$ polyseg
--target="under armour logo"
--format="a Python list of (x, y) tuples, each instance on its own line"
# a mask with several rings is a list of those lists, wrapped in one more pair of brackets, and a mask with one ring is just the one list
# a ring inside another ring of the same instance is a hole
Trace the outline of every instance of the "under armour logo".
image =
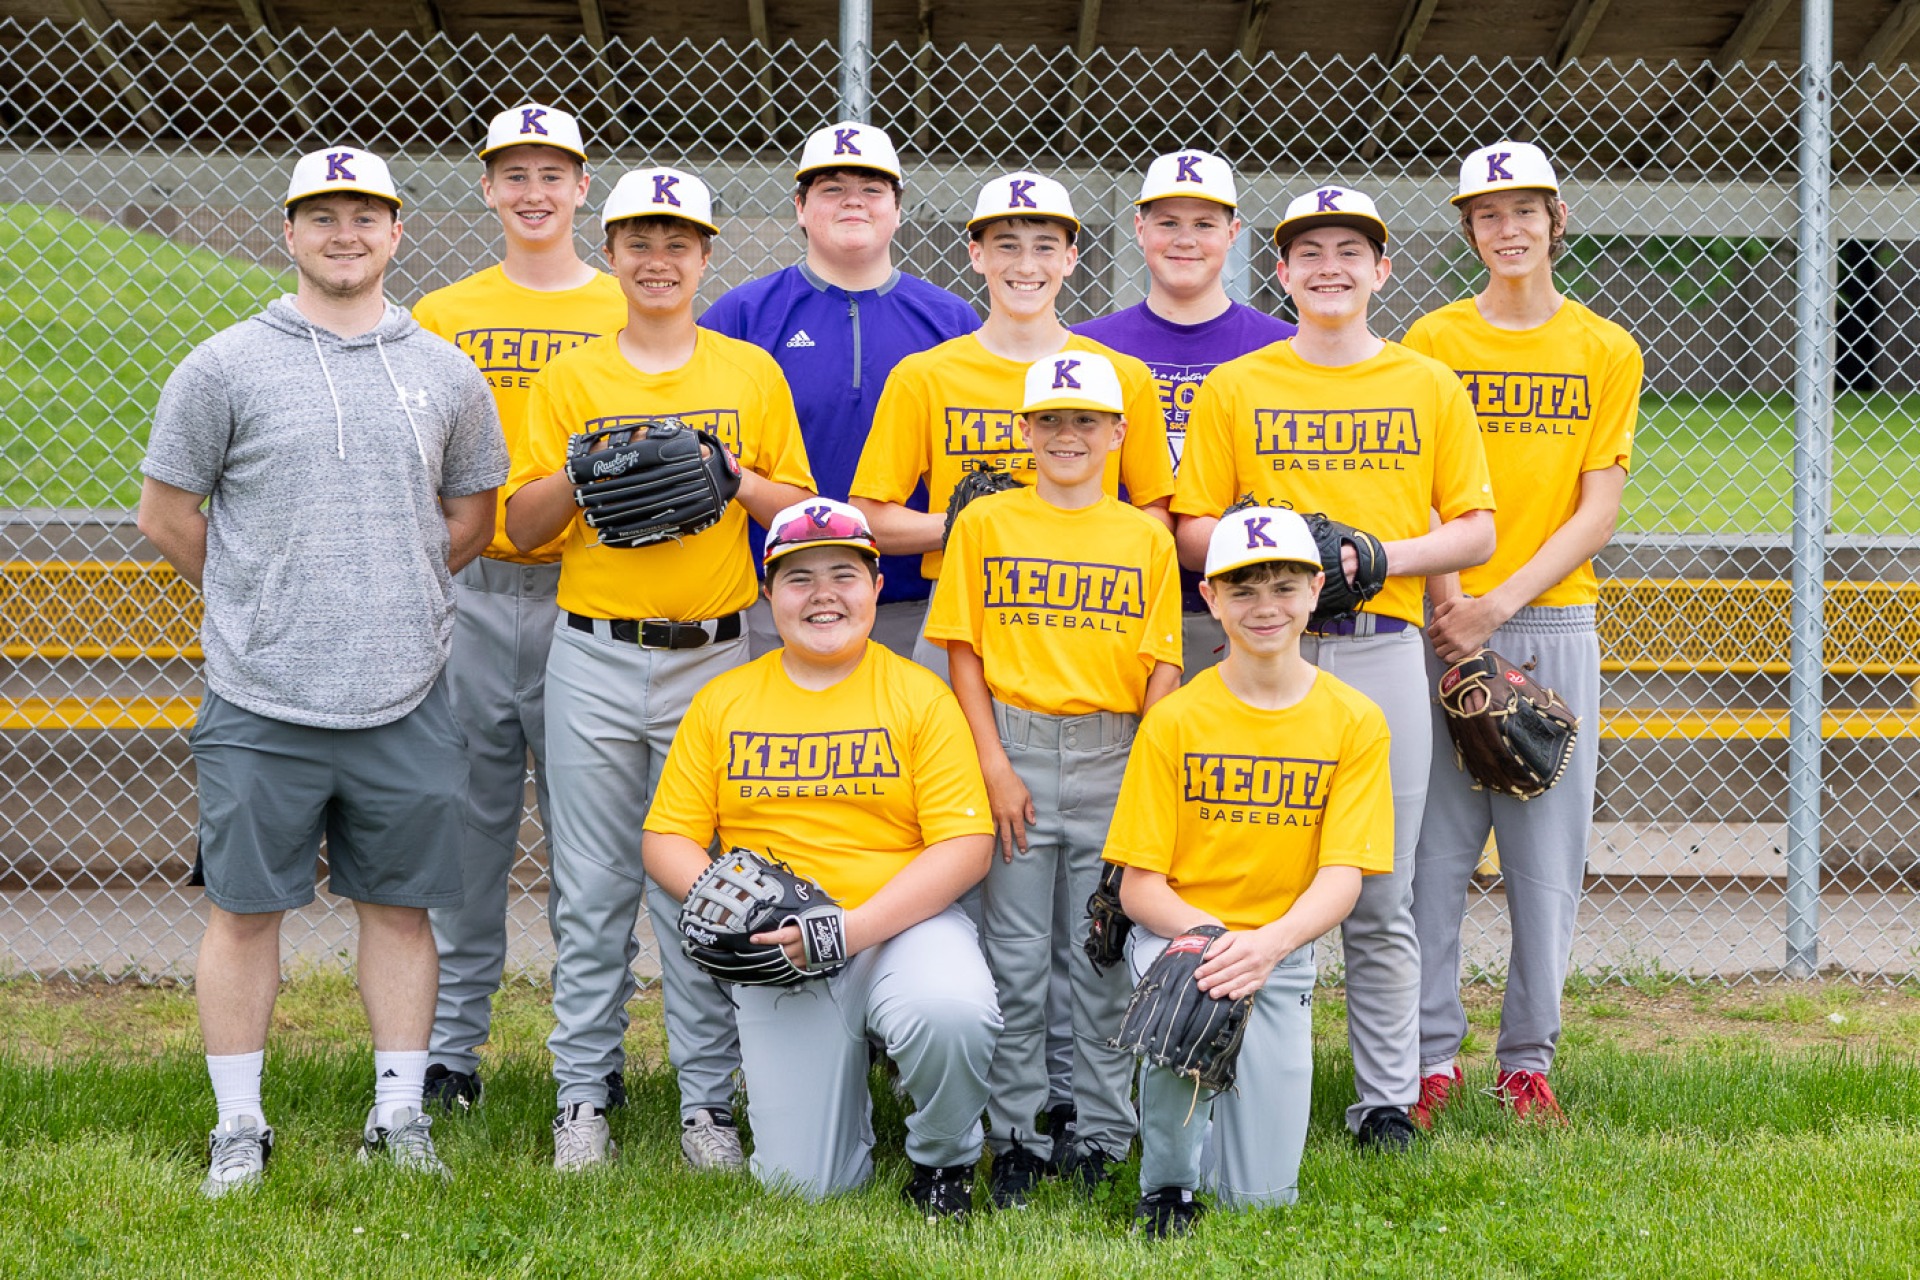
[(1513, 181), (1513, 174), (1505, 168), (1505, 163), (1512, 158), (1512, 153), (1498, 153), (1487, 156), (1487, 182), (1501, 181)]
[(1175, 182), (1186, 182), (1199, 183), (1203, 181), (1198, 169), (1200, 157), (1183, 155), (1177, 157), (1176, 162), (1177, 168), (1175, 178)]
[(1262, 548), (1277, 548), (1277, 543), (1266, 531), (1271, 521), (1271, 517), (1265, 516), (1247, 517), (1244, 523), (1247, 538), (1246, 549), (1251, 550)]
[(834, 155), (850, 155), (859, 156), (863, 155), (857, 143), (858, 128), (836, 128), (834, 132), (835, 140)]
[(1036, 181), (1024, 179), (1015, 179), (1010, 181), (1010, 197), (1007, 209), (1023, 208), (1030, 209), (1039, 209), (1031, 194)]
[(522, 108), (521, 113), (520, 134), (531, 135), (549, 136), (549, 132), (542, 122), (548, 110), (544, 108)]
[(354, 159), (354, 153), (347, 151), (328, 154), (326, 158), (328, 166), (325, 181), (329, 182), (338, 181), (357, 182), (357, 177), (348, 166), (348, 162)]
[(831, 508), (825, 505), (815, 505), (804, 508), (804, 513), (816, 526), (825, 529), (828, 525), (833, 513)]
[(1067, 389), (1078, 390), (1083, 389), (1073, 373), (1082, 361), (1076, 359), (1059, 359), (1054, 362), (1054, 377), (1052, 389), (1057, 390)]
[(653, 203), (670, 205), (681, 208), (681, 202), (673, 190), (680, 178), (675, 175), (655, 174), (653, 178)]
[(1345, 194), (1340, 188), (1329, 188), (1320, 190), (1315, 193), (1317, 202), (1316, 212), (1340, 212), (1339, 199)]

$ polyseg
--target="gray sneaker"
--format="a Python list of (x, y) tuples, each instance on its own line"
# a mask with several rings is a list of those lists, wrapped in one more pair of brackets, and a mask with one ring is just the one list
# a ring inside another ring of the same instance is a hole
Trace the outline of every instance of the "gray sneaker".
[(201, 1186), (202, 1194), (210, 1198), (218, 1198), (230, 1192), (255, 1185), (261, 1181), (265, 1165), (271, 1154), (273, 1133), (257, 1116), (240, 1116), (221, 1123), (209, 1133), (210, 1171)]
[(745, 1169), (745, 1159), (739, 1133), (730, 1110), (703, 1107), (683, 1121), (681, 1144), (683, 1155), (694, 1170), (729, 1172)]
[(437, 1155), (430, 1133), (431, 1118), (420, 1110), (405, 1108), (395, 1113), (393, 1124), (384, 1128), (375, 1123), (376, 1111), (370, 1111), (363, 1132), (363, 1144), (358, 1157), (361, 1162), (371, 1161), (377, 1156), (387, 1158), (397, 1169), (430, 1174), (445, 1178), (451, 1173)]
[(609, 1122), (604, 1112), (588, 1103), (578, 1102), (562, 1105), (553, 1122), (554, 1167), (557, 1172), (570, 1172), (607, 1164), (617, 1155), (617, 1146), (611, 1139)]

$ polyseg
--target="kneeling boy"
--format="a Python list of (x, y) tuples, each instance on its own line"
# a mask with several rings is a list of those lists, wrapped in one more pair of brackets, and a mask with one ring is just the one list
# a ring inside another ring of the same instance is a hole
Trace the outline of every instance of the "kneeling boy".
[[(1127, 956), (1136, 982), (1172, 939), (1202, 924), (1227, 928), (1198, 974), (1202, 991), (1228, 1000), (1257, 992), (1239, 1059), (1239, 1090), (1196, 1106), (1192, 1082), (1151, 1065), (1143, 1076), (1140, 1226), (1153, 1237), (1182, 1233), (1202, 1211), (1193, 1194), (1205, 1181), (1223, 1206), (1237, 1208), (1292, 1203), (1306, 1134), (1312, 1077), (1311, 1020), (1315, 941), (1345, 918), (1358, 898), (1362, 875), (1392, 870), (1393, 818), (1386, 719), (1377, 705), (1300, 656), (1300, 640), (1322, 583), (1318, 553), (1301, 517), (1289, 511), (1255, 507), (1223, 515), (1210, 539), (1201, 594), (1229, 637), (1227, 658), (1157, 704), (1145, 718), (1128, 767), (1103, 856), (1126, 867), (1120, 897), (1135, 927)], [(1201, 1168), (1209, 1110), (1213, 1123), (1210, 1168)]]
[[(867, 1036), (883, 1042), (917, 1108), (907, 1121), (907, 1153), (915, 1168), (904, 1195), (931, 1218), (968, 1214), (989, 1066), (1002, 1020), (974, 927), (955, 902), (984, 876), (993, 846), (985, 786), (961, 709), (937, 676), (869, 641), (879, 586), (877, 546), (863, 516), (845, 503), (816, 499), (787, 507), (768, 527), (765, 588), (784, 647), (712, 680), (694, 699), (677, 735), (645, 826), (642, 849), (648, 875), (679, 901), (708, 865), (712, 839), (779, 859), (824, 888), (844, 909), (845, 969), (792, 987), (735, 987), (744, 1074), (755, 1138), (751, 1168), (758, 1179), (818, 1197), (860, 1186), (872, 1172)], [(755, 939), (780, 942), (805, 967), (798, 927)]]

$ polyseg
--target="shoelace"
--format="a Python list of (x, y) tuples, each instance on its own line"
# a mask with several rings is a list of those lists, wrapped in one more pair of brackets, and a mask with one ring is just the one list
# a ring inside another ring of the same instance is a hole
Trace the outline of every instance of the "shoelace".
[(384, 1144), (392, 1154), (396, 1162), (402, 1166), (432, 1172), (442, 1171), (444, 1166), (438, 1157), (429, 1132), (431, 1120), (425, 1113), (416, 1113), (409, 1121), (386, 1132)]
[(685, 1133), (703, 1158), (718, 1160), (725, 1159), (738, 1159), (742, 1152), (736, 1130), (709, 1121), (704, 1124), (695, 1124), (686, 1128)]
[(217, 1182), (256, 1171), (264, 1162), (262, 1147), (263, 1131), (256, 1129), (244, 1129), (218, 1135), (213, 1142), (210, 1161), (210, 1174)]
[(597, 1160), (599, 1155), (591, 1124), (592, 1117), (583, 1113), (577, 1116), (571, 1116), (563, 1123), (555, 1128), (554, 1137), (557, 1163), (567, 1163)]

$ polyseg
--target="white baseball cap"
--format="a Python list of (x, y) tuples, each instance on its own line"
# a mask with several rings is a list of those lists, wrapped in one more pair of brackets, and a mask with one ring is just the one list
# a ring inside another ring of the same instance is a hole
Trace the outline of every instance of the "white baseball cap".
[(1237, 189), (1231, 166), (1221, 157), (1203, 151), (1187, 150), (1159, 156), (1149, 165), (1136, 206), (1165, 198), (1190, 197), (1215, 202), (1231, 209), (1237, 207)]
[(1383, 245), (1388, 241), (1387, 229), (1372, 200), (1362, 193), (1337, 186), (1326, 186), (1296, 197), (1289, 203), (1285, 215), (1274, 231), (1274, 244), (1282, 249), (1298, 234), (1324, 226), (1344, 226), (1356, 228)]
[(583, 163), (587, 160), (578, 123), (573, 116), (550, 106), (529, 102), (497, 114), (490, 120), (485, 141), (478, 154), (483, 160), (493, 153), (515, 145), (546, 145), (565, 151), (578, 157)]
[(1530, 143), (1501, 141), (1470, 153), (1462, 163), (1459, 175), (1459, 192), (1449, 202), (1457, 205), (1479, 195), (1508, 190), (1544, 190), (1558, 194), (1557, 176), (1550, 161), (1540, 148)]
[(985, 223), (1005, 218), (1037, 218), (1064, 221), (1077, 233), (1081, 225), (1074, 212), (1068, 190), (1057, 181), (1031, 172), (1023, 171), (1001, 176), (988, 182), (978, 195), (973, 216), (966, 225), (969, 232)]
[(387, 166), (381, 158), (363, 150), (345, 146), (326, 149), (301, 156), (294, 166), (285, 202), (287, 206), (312, 196), (331, 193), (354, 193), (376, 197), (390, 202), (397, 210), (402, 202)]
[(857, 122), (842, 121), (818, 130), (807, 138), (795, 179), (803, 178), (814, 172), (847, 169), (871, 170), (887, 174), (898, 182), (904, 177), (893, 141), (883, 129)]
[(763, 552), (763, 566), (770, 566), (780, 557), (795, 551), (824, 546), (851, 547), (876, 560), (879, 555), (876, 539), (864, 515), (850, 504), (826, 498), (814, 497), (789, 506), (778, 512), (769, 526)]
[(1094, 352), (1068, 350), (1033, 363), (1027, 370), (1021, 415), (1053, 409), (1088, 409), (1119, 414), (1124, 412), (1124, 396), (1117, 372), (1108, 357)]
[(603, 229), (618, 221), (647, 216), (667, 216), (682, 219), (715, 234), (719, 231), (713, 220), (711, 192), (699, 177), (671, 168), (632, 170), (621, 177), (608, 198), (602, 216)]
[(1210, 579), (1226, 572), (1258, 563), (1275, 562), (1295, 564), (1318, 572), (1322, 571), (1322, 563), (1317, 546), (1302, 517), (1296, 512), (1280, 508), (1252, 507), (1227, 513), (1221, 517), (1210, 537), (1204, 576)]

